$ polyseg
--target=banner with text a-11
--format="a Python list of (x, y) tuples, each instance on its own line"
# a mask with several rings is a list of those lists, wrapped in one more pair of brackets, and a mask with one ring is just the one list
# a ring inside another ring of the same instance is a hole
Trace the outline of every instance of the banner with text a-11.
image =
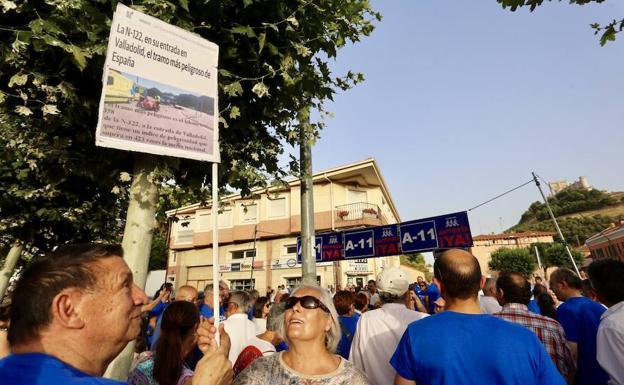
[(217, 45), (197, 35), (127, 7), (119, 3), (113, 17), (103, 77), (103, 86), (96, 135), (96, 145), (105, 147), (214, 162), (220, 162), (218, 138), (218, 88), (217, 81), (218, 49)]

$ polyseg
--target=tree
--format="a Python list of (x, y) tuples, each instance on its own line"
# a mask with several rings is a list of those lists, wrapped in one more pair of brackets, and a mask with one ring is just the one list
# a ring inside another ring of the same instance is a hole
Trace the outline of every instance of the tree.
[[(574, 268), (563, 243), (557, 242), (552, 243), (544, 250), (543, 257), (540, 255), (542, 259), (542, 263), (545, 269), (552, 267), (566, 267), (570, 269), (574, 269)], [(580, 266), (583, 262), (583, 254), (582, 254), (575, 250), (569, 249), (572, 253), (572, 257), (576, 263), (576, 266)]]
[(432, 276), (431, 269), (431, 265), (426, 264), (423, 254), (417, 253), (415, 254), (405, 254), (400, 256), (400, 264), (410, 266), (418, 270), (423, 272), (425, 276), (424, 278), (429, 282), (431, 282)]
[(520, 273), (526, 277), (530, 277), (536, 268), (536, 261), (534, 257), (530, 252), (528, 248), (515, 249), (507, 248), (500, 248), (492, 253), (489, 268), (500, 272), (505, 271), (512, 271)]
[[(44, 252), (61, 243), (95, 239), (119, 240), (134, 160), (131, 153), (94, 147), (94, 140), (103, 65), (115, 0), (34, 1), (20, 2), (1, 0), (0, 27), (0, 199), (0, 247), (19, 239), (34, 253)], [(221, 105), (221, 186), (240, 190), (243, 195), (298, 170), (279, 167), (278, 161), (286, 146), (297, 144), (297, 116), (312, 107), (324, 113), (324, 103), (340, 90), (346, 90), (363, 80), (363, 75), (349, 71), (343, 76), (332, 75), (328, 63), (346, 43), (355, 42), (374, 31), (372, 21), (381, 19), (365, 0), (288, 1), (284, 0), (205, 1), (197, 0), (135, 0), (133, 8), (198, 34), (220, 45), (219, 98)], [(205, 201), (209, 196), (210, 165), (201, 162), (159, 156), (157, 169), (149, 176), (162, 186), (175, 190), (176, 200)], [(161, 209), (172, 208), (171, 193), (161, 198)], [(310, 124), (311, 133), (318, 137), (323, 121)]]
[[(606, 25), (602, 25), (598, 23), (591, 24), (591, 27), (596, 35), (601, 33), (600, 42), (601, 46), (603, 46), (609, 41), (614, 41), (617, 34), (621, 32), (624, 28), (624, 18), (619, 20), (615, 19)], [(520, 7), (530, 7), (530, 11), (532, 12), (539, 6), (543, 4), (544, 0), (497, 0), (497, 2), (505, 8), (509, 7), (511, 11), (515, 11)], [(606, 0), (569, 0), (570, 4), (585, 5), (593, 2), (598, 3), (602, 3)]]

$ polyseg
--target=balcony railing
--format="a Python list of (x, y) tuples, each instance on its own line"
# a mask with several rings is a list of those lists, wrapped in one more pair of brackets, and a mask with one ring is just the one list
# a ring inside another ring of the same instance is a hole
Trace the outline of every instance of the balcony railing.
[(361, 202), (360, 203), (356, 203), (338, 206), (337, 205), (335, 211), (336, 219), (344, 221), (349, 221), (367, 219), (381, 219), (381, 213), (378, 205)]

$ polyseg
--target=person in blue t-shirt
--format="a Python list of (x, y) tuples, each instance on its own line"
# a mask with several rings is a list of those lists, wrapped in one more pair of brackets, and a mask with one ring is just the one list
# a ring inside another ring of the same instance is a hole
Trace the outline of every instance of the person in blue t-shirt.
[[(208, 319), (214, 316), (213, 301), (213, 293), (214, 287), (212, 283), (205, 286), (204, 292), (204, 299), (203, 303), (199, 307), (200, 315), (207, 319)], [(224, 321), (226, 319), (225, 314), (225, 310), (223, 307), (223, 301), (224, 299), (220, 289), (219, 298), (219, 315), (220, 321)]]
[(344, 290), (336, 292), (333, 298), (334, 304), (338, 313), (339, 322), (342, 334), (335, 353), (348, 360), (353, 338), (355, 334), (360, 315), (355, 312), (354, 301), (355, 295), (349, 291)]
[(451, 248), (442, 253), (434, 263), (434, 276), (446, 304), (446, 311), (431, 316), (409, 325), (402, 337), (390, 362), (396, 371), (395, 385), (462, 384), (495, 384), (499, 385), (514, 384), (565, 385), (565, 381), (559, 373), (541, 343), (531, 331), (523, 327), (486, 314), (482, 314), (478, 298), (478, 294), (485, 281), (476, 258), (466, 251)]
[(606, 311), (606, 307), (588, 298), (581, 296), (582, 281), (572, 270), (565, 268), (559, 268), (550, 275), (550, 287), (559, 300), (564, 302), (556, 309), (558, 320), (563, 328), (574, 357), (577, 357), (577, 369), (574, 385), (600, 385), (607, 384), (609, 378), (607, 373), (601, 368), (596, 358), (597, 352), (596, 345), (597, 333), (602, 314)]
[(548, 293), (546, 287), (538, 283), (536, 283), (533, 288), (532, 291), (533, 298), (530, 301), (527, 306), (529, 311), (533, 312), (533, 313), (542, 315), (542, 313), (538, 303), (538, 299), (541, 294)]
[[(0, 361), (0, 385), (122, 385), (117, 381), (101, 378), (107, 367), (129, 342), (138, 336), (141, 325), (141, 308), (148, 301), (145, 293), (134, 284), (132, 272), (124, 260), (121, 245), (93, 244), (61, 246), (47, 256), (38, 259), (23, 271), (13, 293), (10, 314), (11, 323), (8, 332), (12, 353)], [(206, 355), (195, 377), (203, 379), (202, 385), (217, 384), (224, 378), (231, 378), (231, 369), (224, 352), (228, 344), (226, 335), (222, 342), (226, 346), (218, 350), (213, 346), (212, 353)], [(207, 324), (197, 331), (203, 336), (199, 342), (207, 354), (210, 343), (205, 339), (209, 334), (214, 341), (214, 331)]]
[(427, 296), (428, 306), (428, 310), (430, 314), (434, 314), (435, 306), (434, 302), (439, 298), (440, 298), (440, 292), (438, 288), (435, 283), (431, 282), (433, 283), (429, 284), (425, 292), (426, 298)]

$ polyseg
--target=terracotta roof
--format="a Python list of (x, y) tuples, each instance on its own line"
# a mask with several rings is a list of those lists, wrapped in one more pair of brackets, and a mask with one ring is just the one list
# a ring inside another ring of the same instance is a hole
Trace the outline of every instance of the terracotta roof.
[(603, 238), (608, 241), (609, 240), (608, 236), (613, 233), (622, 229), (624, 229), (624, 221), (621, 221), (618, 225), (613, 224), (606, 229), (592, 236), (586, 240), (586, 244), (590, 242), (598, 240)]
[(534, 237), (554, 236), (557, 234), (554, 232), (550, 232), (537, 231), (533, 232), (508, 233), (499, 234), (479, 235), (473, 237), (473, 241), (497, 240), (502, 239), (512, 239)]

